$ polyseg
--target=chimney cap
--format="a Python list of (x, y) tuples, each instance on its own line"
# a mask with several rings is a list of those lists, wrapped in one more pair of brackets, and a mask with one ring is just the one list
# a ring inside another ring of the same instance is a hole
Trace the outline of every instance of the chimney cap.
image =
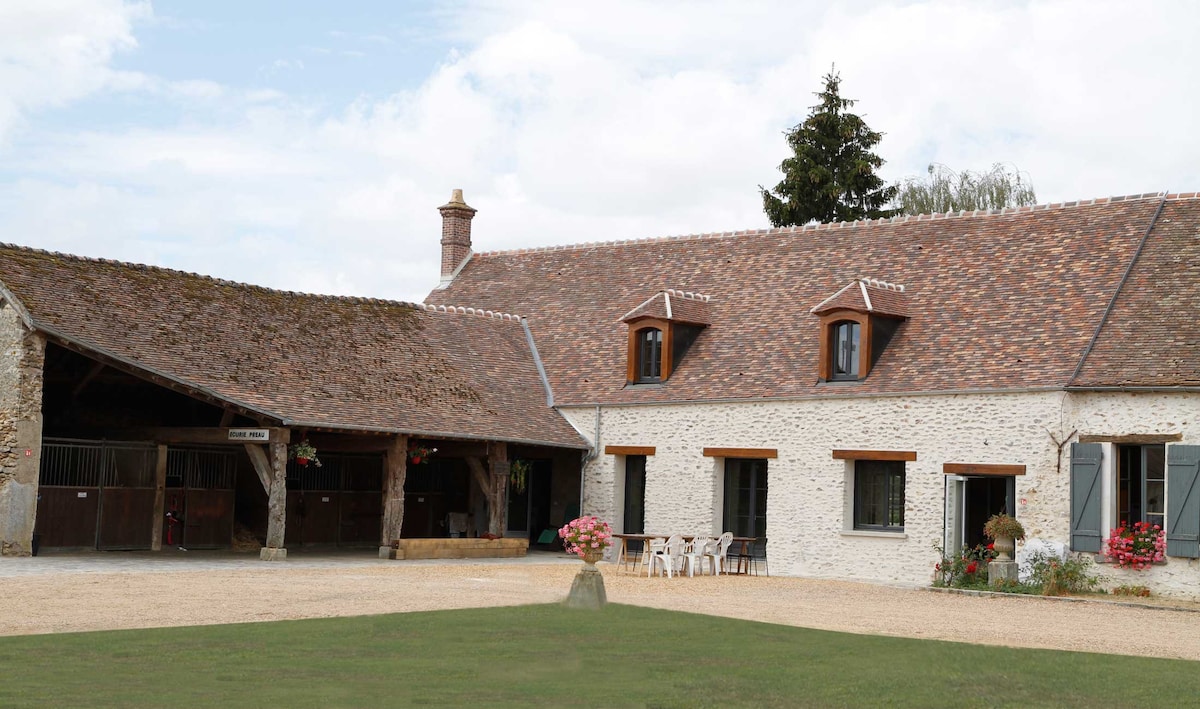
[(438, 208), (439, 210), (452, 209), (457, 209), (468, 210), (475, 213), (477, 210), (469, 206), (464, 202), (462, 189), (453, 189), (450, 201), (446, 204)]

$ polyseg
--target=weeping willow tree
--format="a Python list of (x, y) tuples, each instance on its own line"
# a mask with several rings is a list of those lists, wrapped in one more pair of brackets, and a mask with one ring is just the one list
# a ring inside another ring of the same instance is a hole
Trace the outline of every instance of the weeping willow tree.
[(977, 173), (967, 170), (958, 173), (944, 165), (934, 163), (928, 166), (926, 177), (910, 177), (899, 184), (893, 205), (900, 214), (910, 215), (991, 209), (1032, 205), (1036, 203), (1036, 194), (1027, 174), (999, 163), (994, 164), (989, 171)]

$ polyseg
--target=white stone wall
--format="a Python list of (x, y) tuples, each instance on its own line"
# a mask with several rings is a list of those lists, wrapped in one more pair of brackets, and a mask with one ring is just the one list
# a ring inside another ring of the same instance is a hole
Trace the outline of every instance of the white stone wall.
[[(1108, 436), (1161, 434), (1165, 435), (1180, 434), (1179, 444), (1200, 445), (1200, 394), (1113, 393), (1109, 394), (1082, 393), (1072, 395), (1067, 404), (1080, 435)], [(1200, 600), (1200, 560), (1169, 557), (1165, 563), (1137, 571), (1103, 563), (1096, 567), (1106, 588), (1122, 584), (1147, 586), (1156, 594)], [(1173, 493), (1168, 485), (1167, 498)]]
[[(930, 582), (937, 557), (933, 547), (944, 539), (945, 479), (943, 463), (1025, 464), (1027, 474), (1016, 478), (1017, 515), (1031, 536), (1067, 542), (1069, 525), (1069, 446), (1058, 447), (1070, 434), (1182, 433), (1186, 443), (1200, 443), (1200, 409), (1198, 396), (1078, 395), (1059, 392), (855, 398), (643, 406), (604, 407), (601, 413), (600, 446), (656, 446), (656, 454), (647, 459), (645, 530), (649, 532), (721, 532), (722, 460), (702, 456), (704, 447), (773, 448), (779, 456), (768, 464), (767, 532), (771, 574), (924, 585)], [(833, 449), (915, 450), (918, 460), (906, 463), (905, 532), (901, 534), (853, 532), (849, 477), (853, 463), (832, 458)], [(621, 524), (619, 479), (624, 461), (602, 453), (585, 470), (584, 512)], [(1162, 593), (1180, 593), (1200, 584), (1195, 562), (1172, 558), (1168, 564), (1136, 578)], [(564, 414), (595, 443), (595, 408), (562, 409)]]
[(40, 335), (27, 330), (10, 304), (3, 302), (0, 306), (0, 555), (28, 555), (31, 551), (31, 542), (35, 521), (42, 421), (42, 377), (45, 342)]

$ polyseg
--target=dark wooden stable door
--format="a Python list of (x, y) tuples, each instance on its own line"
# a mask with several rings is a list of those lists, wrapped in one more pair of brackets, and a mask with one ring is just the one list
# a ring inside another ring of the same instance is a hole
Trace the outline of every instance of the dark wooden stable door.
[(155, 492), (154, 488), (106, 488), (101, 499), (102, 511), (98, 536), (97, 547), (104, 550), (126, 550), (149, 549), (152, 543), (152, 525), (149, 521), (153, 514)]
[(44, 548), (95, 548), (97, 523), (99, 512), (99, 487), (58, 487), (42, 486), (39, 490), (39, 499), (36, 525), (40, 540), (40, 546)]

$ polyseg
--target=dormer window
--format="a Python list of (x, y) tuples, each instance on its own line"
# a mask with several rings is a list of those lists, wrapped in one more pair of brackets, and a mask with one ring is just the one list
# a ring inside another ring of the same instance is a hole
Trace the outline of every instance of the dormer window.
[(688, 292), (665, 290), (651, 297), (621, 318), (629, 326), (627, 378), (628, 384), (653, 384), (667, 381), (695, 340), (709, 323), (709, 297)]
[(820, 317), (820, 335), (818, 376), (821, 381), (857, 381), (866, 379), (902, 323), (907, 317), (907, 300), (903, 286), (894, 285), (873, 279), (860, 279), (850, 283), (812, 309), (812, 313)]
[(857, 379), (859, 374), (860, 325), (856, 322), (848, 321), (841, 321), (832, 325), (833, 335), (832, 360), (832, 371), (831, 378), (835, 380)]
[(662, 381), (662, 365), (663, 333), (661, 329), (650, 327), (637, 331), (636, 339), (638, 344), (638, 351), (636, 367), (637, 375), (637, 382), (642, 383)]

